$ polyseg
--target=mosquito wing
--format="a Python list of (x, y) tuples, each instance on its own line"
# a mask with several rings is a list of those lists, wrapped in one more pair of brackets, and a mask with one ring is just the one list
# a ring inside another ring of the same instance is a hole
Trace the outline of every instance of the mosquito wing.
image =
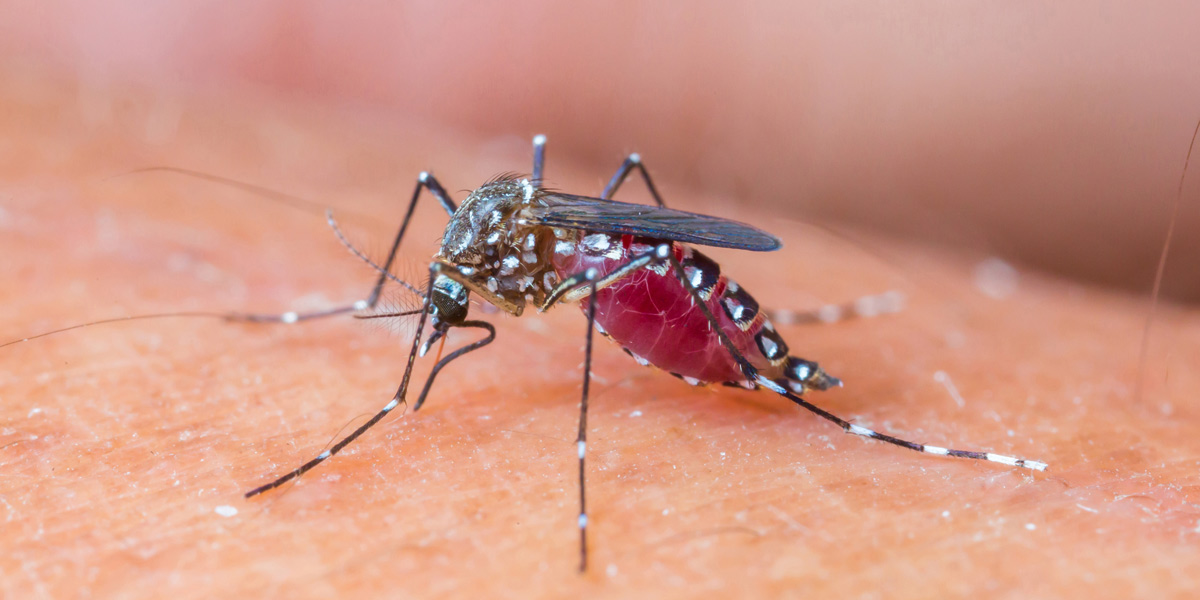
[(690, 243), (698, 245), (757, 251), (773, 251), (782, 247), (781, 241), (773, 235), (746, 224), (717, 217), (639, 204), (633, 204), (548, 191), (539, 198), (544, 202), (530, 209), (535, 220), (543, 225), (603, 233), (629, 235)]

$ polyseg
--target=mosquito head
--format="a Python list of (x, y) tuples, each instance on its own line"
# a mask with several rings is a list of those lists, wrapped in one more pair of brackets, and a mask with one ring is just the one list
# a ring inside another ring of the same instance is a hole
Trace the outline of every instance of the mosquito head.
[(528, 180), (509, 175), (480, 186), (472, 192), (450, 219), (444, 234), (440, 255), (449, 262), (458, 265), (478, 265), (488, 260), (487, 250), (506, 240), (514, 213), (525, 203), (532, 199), (536, 189)]
[(434, 280), (431, 300), (434, 311), (435, 326), (438, 322), (454, 324), (460, 323), (466, 319), (469, 306), (469, 293), (462, 284), (444, 275), (438, 275)]

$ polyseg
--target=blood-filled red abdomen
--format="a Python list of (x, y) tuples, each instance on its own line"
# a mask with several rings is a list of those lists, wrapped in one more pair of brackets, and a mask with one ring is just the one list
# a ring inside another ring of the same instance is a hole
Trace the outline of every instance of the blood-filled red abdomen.
[[(598, 292), (596, 322), (600, 330), (638, 359), (695, 382), (745, 382), (745, 377), (721, 342), (702, 311), (668, 265), (652, 268), (642, 268)], [(701, 293), (720, 327), (744, 356), (764, 375), (772, 378), (780, 376), (787, 348), (759, 313), (757, 303), (734, 283), (722, 276), (716, 263), (687, 246), (674, 243), (672, 251), (684, 267), (688, 278)], [(561, 280), (592, 267), (604, 276), (661, 242), (641, 239), (631, 240), (603, 234), (589, 234), (570, 248), (561, 243), (554, 255), (553, 264)], [(587, 299), (580, 303), (586, 309)]]

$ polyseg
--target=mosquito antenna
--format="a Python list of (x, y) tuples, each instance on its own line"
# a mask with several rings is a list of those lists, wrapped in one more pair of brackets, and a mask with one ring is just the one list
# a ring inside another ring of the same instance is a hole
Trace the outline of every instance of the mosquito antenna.
[[(296, 209), (315, 214), (321, 215), (328, 209), (328, 205), (262, 186), (195, 170), (177, 167), (161, 166), (137, 169), (106, 178), (106, 181), (132, 175), (150, 173), (172, 173), (195, 178), (240, 190), (252, 194), (267, 198)], [(349, 210), (343, 210), (358, 219), (371, 220), (369, 216)]]
[(363, 320), (389, 318), (415, 315), (420, 313), (422, 309), (416, 309), (400, 312), (385, 313), (368, 315), (354, 315), (354, 318)]
[[(390, 280), (399, 284), (418, 296), (424, 295), (419, 289), (405, 281), (400, 279), (373, 261), (351, 243), (341, 230), (334, 217), (331, 209), (326, 209), (325, 214), (328, 225), (330, 226), (338, 240), (354, 255)], [(415, 312), (407, 314), (417, 314)]]
[(1190, 160), (1197, 138), (1200, 133), (1200, 120), (1198, 120), (1192, 136), (1177, 189), (1177, 195), (1172, 208), (1172, 214), (1156, 270), (1155, 278), (1152, 287), (1150, 308), (1144, 328), (1139, 351), (1137, 378), (1135, 388), (1135, 402), (1140, 404), (1143, 396), (1145, 369), (1148, 359), (1150, 337), (1153, 323), (1155, 319), (1170, 246), (1172, 242), (1181, 206), (1185, 179)]
[(176, 312), (174, 313), (161, 313), (112, 318), (82, 323), (30, 336), (0, 344), (1, 348), (73, 330), (91, 326), (129, 321), (170, 318), (217, 318), (227, 320), (238, 320), (244, 316), (236, 313), (200, 312)]

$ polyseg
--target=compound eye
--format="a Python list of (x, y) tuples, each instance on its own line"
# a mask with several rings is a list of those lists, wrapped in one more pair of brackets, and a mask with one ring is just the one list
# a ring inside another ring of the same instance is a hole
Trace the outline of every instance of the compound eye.
[(444, 276), (440, 276), (435, 279), (432, 301), (433, 306), (442, 321), (450, 323), (459, 323), (466, 319), (469, 306), (469, 294), (465, 287), (456, 281)]

